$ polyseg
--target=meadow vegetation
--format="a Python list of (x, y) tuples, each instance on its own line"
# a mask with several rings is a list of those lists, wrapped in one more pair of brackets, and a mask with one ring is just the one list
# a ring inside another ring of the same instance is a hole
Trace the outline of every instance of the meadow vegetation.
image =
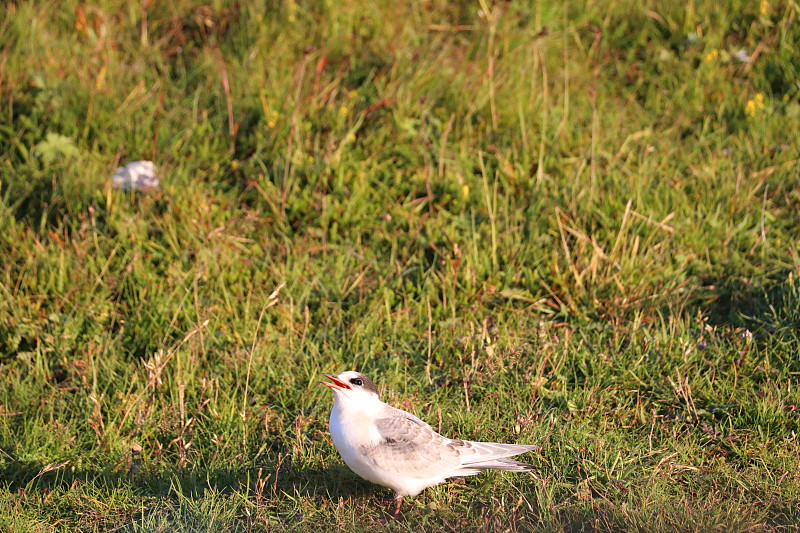
[[(561, 2), (199, 1), (150, 2), (5, 0), (0, 21), (0, 531), (797, 531), (800, 520), (800, 152), (800, 8), (796, 1), (673, 2), (618, 0)], [(436, 487), (405, 503), (401, 519), (382, 525), (389, 491), (360, 480), (343, 465), (326, 432), (332, 394), (317, 384), (320, 372), (363, 371), (378, 383), (387, 402), (411, 411), (452, 437), (542, 445), (541, 452), (519, 457), (537, 466), (531, 475), (491, 473)], [(110, 176), (118, 166), (143, 158), (157, 163), (162, 188), (143, 193), (112, 190)]]

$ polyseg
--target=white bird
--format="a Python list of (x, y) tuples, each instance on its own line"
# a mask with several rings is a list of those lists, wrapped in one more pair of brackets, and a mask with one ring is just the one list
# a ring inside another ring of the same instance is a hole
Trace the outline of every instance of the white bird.
[(382, 402), (375, 384), (363, 374), (347, 370), (338, 375), (322, 374), (333, 382), (319, 382), (334, 390), (334, 402), (329, 421), (329, 428), (334, 445), (349, 468), (361, 477), (371, 482), (391, 488), (396, 494), (394, 516), (398, 516), (403, 496), (414, 497), (426, 488), (443, 482), (449, 477), (474, 475), (488, 469), (519, 472), (531, 471), (533, 466), (507, 458), (535, 450), (540, 446), (478, 442), (447, 438), (439, 434), (416, 416)]

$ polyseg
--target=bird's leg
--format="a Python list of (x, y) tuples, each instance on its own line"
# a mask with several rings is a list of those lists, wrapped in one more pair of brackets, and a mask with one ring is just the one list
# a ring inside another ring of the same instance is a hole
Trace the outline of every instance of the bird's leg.
[(395, 502), (396, 504), (395, 509), (393, 515), (395, 519), (399, 518), (400, 509), (402, 501), (402, 496), (398, 494), (395, 498)]
[[(392, 521), (399, 519), (401, 513), (399, 513), (402, 501), (402, 496), (397, 495), (393, 498), (388, 498), (384, 501), (389, 504), (387, 511), (388, 516), (380, 519), (379, 521), (381, 524), (386, 525)], [(392, 499), (395, 504), (393, 512), (392, 511)]]

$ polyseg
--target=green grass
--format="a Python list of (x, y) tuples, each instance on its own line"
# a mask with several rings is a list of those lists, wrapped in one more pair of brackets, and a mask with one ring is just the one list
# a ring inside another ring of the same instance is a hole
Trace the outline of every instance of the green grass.
[[(343, 465), (326, 432), (331, 393), (316, 384), (320, 373), (359, 369), (379, 383), (387, 402), (411, 410), (450, 437), (542, 444), (541, 452), (523, 457), (537, 467), (531, 475), (486, 474), (426, 490), (387, 529), (398, 531), (796, 531), (800, 522), (800, 258), (800, 146), (800, 14), (796, 2), (540, 2), (534, 3), (234, 2), (76, 2), (6, 2), (0, 24), (0, 531), (382, 531), (384, 489), (360, 480)], [(111, 190), (109, 178), (118, 165), (149, 158), (158, 164), (163, 190), (139, 195)], [(748, 64), (734, 58), (741, 49), (752, 56)]]

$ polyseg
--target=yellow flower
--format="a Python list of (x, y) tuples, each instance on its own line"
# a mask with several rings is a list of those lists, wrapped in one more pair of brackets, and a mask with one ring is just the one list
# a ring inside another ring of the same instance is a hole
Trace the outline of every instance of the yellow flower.
[(338, 111), (338, 115), (337, 120), (341, 122), (342, 122), (346, 119), (349, 114), (349, 110), (346, 105), (341, 105)]
[(468, 198), (470, 190), (469, 186), (465, 183), (461, 188), (461, 195), (463, 199), (464, 199)]
[(769, 18), (770, 15), (772, 10), (770, 3), (768, 0), (761, 0), (760, 5), (760, 15), (765, 18)]
[(719, 56), (719, 50), (715, 49), (713, 49), (707, 53), (704, 57), (705, 62), (713, 62), (717, 60)]
[(745, 114), (750, 118), (754, 118), (760, 110), (764, 109), (765, 106), (764, 101), (764, 94), (759, 92), (755, 95), (753, 99), (748, 100), (745, 107)]
[(269, 117), (267, 122), (267, 126), (271, 129), (275, 127), (277, 123), (279, 116), (278, 112), (274, 110), (272, 110)]
[(356, 137), (353, 133), (349, 133), (346, 138), (346, 139), (348, 143), (352, 143), (355, 142), (356, 138)]

